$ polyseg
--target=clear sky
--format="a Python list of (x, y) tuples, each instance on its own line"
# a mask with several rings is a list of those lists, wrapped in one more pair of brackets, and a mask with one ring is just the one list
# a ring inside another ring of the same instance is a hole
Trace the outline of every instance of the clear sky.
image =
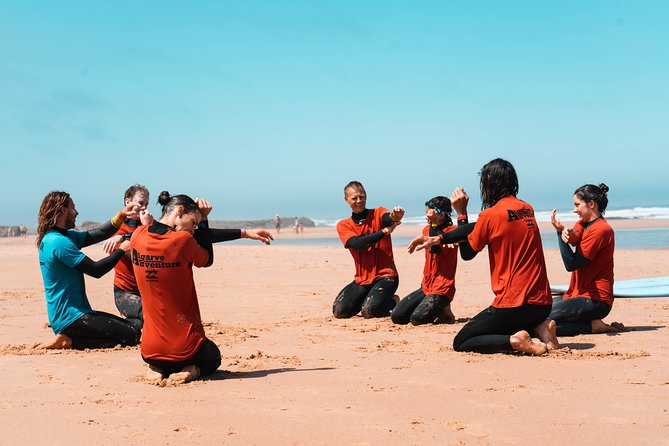
[(0, 223), (34, 226), (40, 201), (49, 190), (70, 191), (80, 213), (78, 221), (107, 219), (120, 208), (124, 189), (137, 181), (150, 187), (153, 202), (161, 190), (209, 198), (214, 203), (214, 219), (271, 218), (275, 213), (325, 218), (345, 217), (350, 210), (343, 201), (342, 187), (353, 178), (366, 184), (369, 206), (402, 204), (412, 216), (422, 214), (424, 200), (462, 185), (473, 197), (472, 208), (478, 208), (478, 169), (491, 158), (504, 157), (514, 164), (520, 176), (520, 196), (539, 209), (569, 209), (573, 190), (582, 184), (605, 182), (610, 186), (610, 206), (669, 205), (669, 21), (669, 1), (445, 1), (342, 1), (35, 1), (0, 2), (0, 185), (6, 196)]

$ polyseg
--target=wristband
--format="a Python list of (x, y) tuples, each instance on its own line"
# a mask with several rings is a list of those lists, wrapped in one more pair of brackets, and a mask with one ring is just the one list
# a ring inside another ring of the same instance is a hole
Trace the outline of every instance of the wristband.
[(241, 233), (241, 238), (246, 238), (246, 230), (244, 229), (240, 229)]
[(457, 218), (458, 222), (459, 221), (467, 220), (468, 218), (468, 216), (466, 215), (459, 215)]
[(126, 215), (122, 212), (124, 211), (119, 211), (110, 221), (112, 225), (116, 228), (118, 228), (122, 225), (126, 218)]

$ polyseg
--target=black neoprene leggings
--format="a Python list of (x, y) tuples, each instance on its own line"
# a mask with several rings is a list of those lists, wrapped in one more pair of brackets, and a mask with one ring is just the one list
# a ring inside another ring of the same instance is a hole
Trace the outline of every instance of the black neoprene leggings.
[(141, 330), (131, 323), (120, 317), (108, 313), (97, 311), (85, 314), (67, 327), (62, 333), (66, 335), (72, 339), (72, 348), (80, 350), (90, 348), (112, 348), (117, 345), (126, 346), (133, 346), (138, 344), (141, 336)]
[(360, 312), (364, 318), (386, 317), (396, 304), (393, 297), (399, 283), (399, 277), (383, 277), (378, 279), (370, 285), (359, 285), (354, 281), (347, 285), (339, 294), (336, 298), (333, 304), (333, 313), (336, 318), (349, 318), (354, 316)]
[(434, 322), (442, 313), (445, 307), (450, 304), (450, 299), (445, 295), (432, 294), (426, 295), (420, 287), (419, 289), (411, 293), (404, 298), (396, 305), (391, 314), (392, 321), (397, 324), (407, 324), (410, 322), (414, 325), (428, 324)]
[(141, 297), (138, 291), (129, 291), (123, 290), (114, 285), (113, 289), (115, 302), (117, 308), (122, 316), (126, 318), (126, 320), (134, 325), (141, 330), (143, 327), (143, 314)]
[(453, 343), (454, 350), (462, 352), (496, 353), (513, 351), (509, 340), (510, 336), (521, 330), (525, 330), (531, 333), (533, 329), (547, 318), (551, 310), (551, 305), (531, 305), (527, 304), (519, 307), (509, 308), (497, 308), (490, 306), (472, 318), (460, 331), (455, 337)]
[(179, 372), (186, 366), (194, 365), (198, 367), (200, 372), (200, 376), (205, 376), (210, 374), (217, 370), (221, 363), (221, 354), (219, 349), (213, 341), (205, 338), (200, 345), (197, 351), (192, 357), (185, 360), (176, 362), (161, 360), (156, 360), (142, 357), (146, 363), (159, 368), (164, 378), (167, 378), (170, 374)]

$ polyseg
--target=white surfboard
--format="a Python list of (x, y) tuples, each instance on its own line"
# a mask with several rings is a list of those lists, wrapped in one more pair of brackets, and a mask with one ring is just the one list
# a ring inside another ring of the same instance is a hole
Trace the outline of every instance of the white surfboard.
[[(669, 276), (639, 279), (615, 281), (613, 292), (615, 297), (669, 297)], [(551, 291), (555, 294), (563, 294), (568, 288), (568, 286), (552, 286)]]

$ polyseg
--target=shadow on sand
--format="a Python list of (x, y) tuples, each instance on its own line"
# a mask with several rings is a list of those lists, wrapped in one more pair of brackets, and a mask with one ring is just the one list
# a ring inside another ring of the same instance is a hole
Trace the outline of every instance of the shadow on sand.
[(202, 378), (201, 381), (214, 381), (228, 379), (241, 379), (262, 378), (271, 375), (280, 373), (293, 372), (320, 371), (334, 370), (334, 367), (325, 367), (317, 368), (299, 369), (291, 367), (283, 367), (285, 368), (280, 368), (264, 370), (257, 370), (245, 372), (240, 371), (238, 372), (234, 372), (223, 370), (218, 370), (210, 375)]

